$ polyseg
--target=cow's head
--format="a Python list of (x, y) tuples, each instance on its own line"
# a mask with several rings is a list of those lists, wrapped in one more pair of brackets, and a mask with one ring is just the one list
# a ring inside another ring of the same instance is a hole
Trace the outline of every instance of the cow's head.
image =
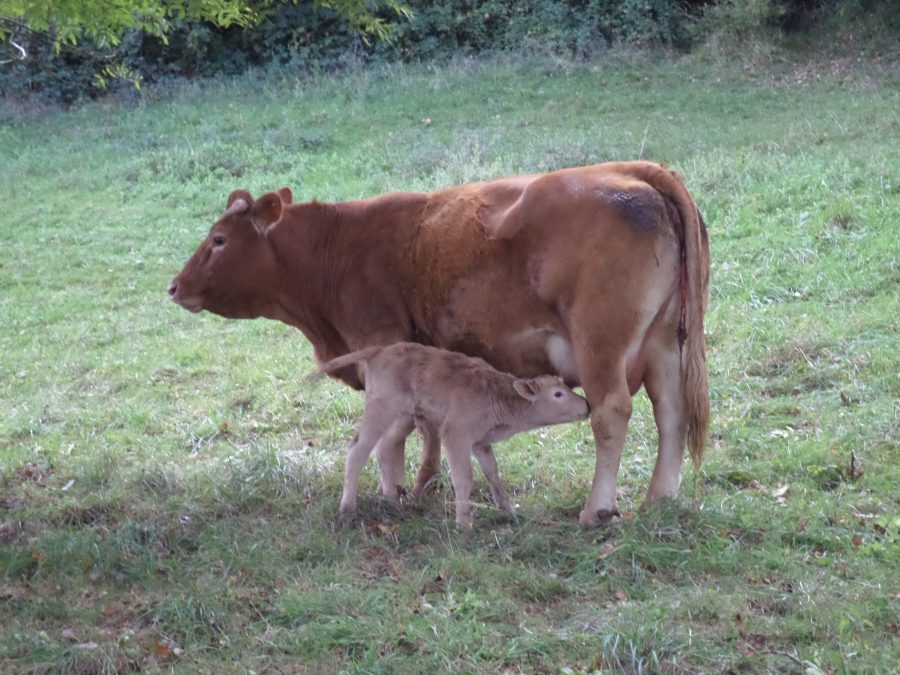
[(287, 187), (276, 193), (267, 193), (255, 201), (247, 191), (235, 190), (229, 197), (225, 213), (212, 227), (205, 239), (172, 282), (168, 290), (171, 299), (192, 313), (205, 310), (230, 318), (254, 318), (262, 316), (272, 301), (277, 282), (276, 259), (266, 233), (268, 227), (280, 218), (283, 205), (291, 203), (291, 192)]

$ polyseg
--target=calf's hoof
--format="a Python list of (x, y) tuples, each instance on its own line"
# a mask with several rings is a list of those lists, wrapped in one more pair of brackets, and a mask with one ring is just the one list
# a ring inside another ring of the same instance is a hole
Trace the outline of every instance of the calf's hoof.
[(605, 509), (595, 510), (585, 509), (580, 512), (579, 517), (579, 524), (584, 527), (600, 527), (609, 524), (613, 518), (621, 515), (617, 508)]
[(382, 510), (389, 514), (398, 515), (403, 512), (403, 502), (399, 499), (390, 499), (380, 496), (379, 499), (379, 505)]
[(392, 502), (396, 504), (399, 504), (406, 500), (408, 493), (406, 489), (402, 485), (398, 485), (393, 488), (385, 490), (382, 486), (380, 497), (383, 502)]

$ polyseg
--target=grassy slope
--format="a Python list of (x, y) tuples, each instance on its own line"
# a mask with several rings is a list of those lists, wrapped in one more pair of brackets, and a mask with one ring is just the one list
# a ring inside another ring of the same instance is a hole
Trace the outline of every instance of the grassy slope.
[[(897, 440), (900, 176), (900, 87), (896, 73), (869, 64), (797, 85), (790, 65), (777, 73), (707, 65), (619, 62), (571, 68), (545, 63), (410, 68), (303, 82), (250, 79), (186, 90), (135, 108), (100, 103), (24, 121), (7, 112), (0, 133), (0, 355), (0, 670), (72, 668), (87, 672), (143, 666), (216, 671), (528, 671), (607, 668), (649, 672), (756, 670), (889, 671), (897, 666), (900, 533)], [(181, 311), (165, 299), (165, 288), (237, 186), (259, 193), (289, 184), (298, 199), (346, 199), (400, 189), (431, 189), (467, 180), (638, 156), (666, 161), (682, 173), (710, 224), (714, 291), (708, 326), (715, 443), (699, 476), (688, 470), (681, 500), (638, 512), (652, 467), (656, 433), (645, 397), (639, 394), (620, 476), (623, 519), (604, 531), (583, 531), (574, 524), (593, 471), (593, 444), (586, 424), (521, 435), (498, 450), (502, 472), (519, 505), (520, 521), (507, 524), (488, 504), (484, 483), (473, 533), (453, 530), (450, 487), (395, 514), (378, 505), (372, 465), (362, 486), (360, 522), (340, 530), (335, 524), (343, 450), (361, 408), (359, 396), (330, 382), (307, 385), (300, 377), (312, 367), (308, 345), (290, 328), (271, 322), (235, 322)]]

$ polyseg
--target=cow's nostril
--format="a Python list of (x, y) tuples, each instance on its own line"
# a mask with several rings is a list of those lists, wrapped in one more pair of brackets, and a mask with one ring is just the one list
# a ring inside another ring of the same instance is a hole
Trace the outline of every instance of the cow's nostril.
[(174, 296), (176, 294), (178, 286), (176, 282), (174, 282), (168, 287), (168, 292), (170, 296)]

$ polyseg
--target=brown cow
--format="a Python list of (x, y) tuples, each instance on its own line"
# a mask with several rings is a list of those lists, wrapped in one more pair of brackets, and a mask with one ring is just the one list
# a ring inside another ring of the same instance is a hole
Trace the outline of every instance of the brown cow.
[[(355, 512), (358, 476), (373, 447), (390, 429), (411, 428), (417, 420), (439, 429), (440, 437), (446, 451), (456, 498), (456, 523), (464, 527), (471, 526), (471, 506), (469, 499), (472, 483), (471, 457), (474, 453), (487, 479), (496, 505), (512, 514), (512, 505), (500, 480), (491, 444), (505, 440), (518, 433), (541, 426), (570, 422), (586, 418), (589, 412), (587, 402), (553, 376), (545, 375), (526, 380), (498, 371), (481, 359), (418, 344), (402, 342), (387, 346), (370, 347), (332, 360), (321, 365), (322, 372), (333, 372), (357, 363), (364, 373), (366, 405), (357, 435), (350, 447), (346, 461), (344, 490), (339, 513), (345, 517)], [(395, 487), (394, 476), (398, 467), (382, 464), (382, 492), (388, 495)]]
[[(582, 385), (589, 403), (597, 456), (592, 488), (579, 521), (594, 525), (616, 514), (617, 476), (634, 394), (643, 384), (651, 400), (659, 433), (658, 455), (646, 498), (675, 496), (686, 440), (696, 465), (701, 462), (710, 418), (703, 320), (708, 300), (709, 254), (705, 224), (679, 177), (665, 168), (646, 161), (603, 164), (469, 184), (430, 193), (395, 193), (355, 202), (290, 204), (289, 189), (254, 199), (244, 190), (231, 193), (227, 209), (169, 288), (171, 298), (191, 311), (207, 310), (231, 318), (269, 317), (298, 327), (312, 343), (319, 363), (368, 346), (414, 341), (481, 357), (498, 369), (524, 378), (547, 373), (560, 375), (570, 385)], [(428, 432), (416, 487), (420, 488), (438, 467), (440, 445)], [(363, 388), (356, 369), (350, 366), (335, 375), (355, 388)], [(375, 450), (385, 460), (402, 453), (402, 444)]]

